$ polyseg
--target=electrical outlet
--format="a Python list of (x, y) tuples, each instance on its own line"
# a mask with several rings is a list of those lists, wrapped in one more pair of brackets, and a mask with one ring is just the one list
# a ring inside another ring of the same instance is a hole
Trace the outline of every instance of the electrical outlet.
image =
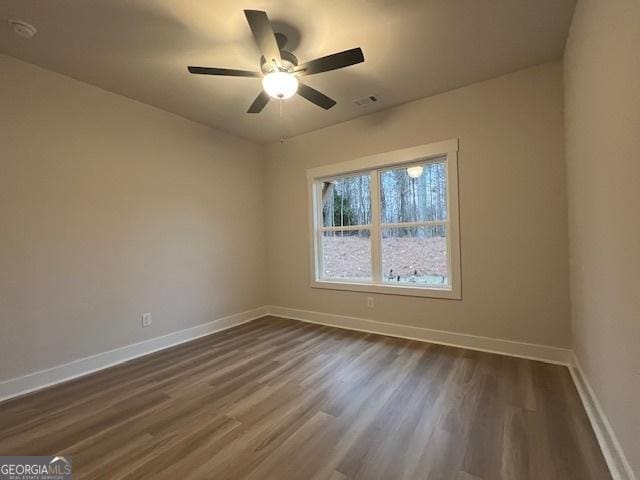
[(374, 306), (374, 301), (373, 297), (367, 297), (366, 302), (367, 307), (369, 308), (373, 308)]
[(151, 326), (152, 322), (152, 317), (151, 313), (143, 313), (142, 316), (142, 327), (146, 327)]

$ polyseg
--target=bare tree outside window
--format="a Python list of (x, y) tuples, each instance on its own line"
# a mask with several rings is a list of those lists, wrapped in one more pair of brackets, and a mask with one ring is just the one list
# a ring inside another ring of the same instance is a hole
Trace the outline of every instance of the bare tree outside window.
[(368, 173), (364, 175), (350, 176), (323, 182), (322, 193), (322, 202), (323, 226), (330, 229), (323, 232), (322, 239), (323, 263), (323, 278), (342, 279), (370, 280), (372, 276), (371, 253), (371, 234), (370, 230), (371, 218), (371, 177)]
[(380, 170), (361, 174), (326, 180), (322, 181), (322, 222), (324, 229), (322, 236), (323, 267), (322, 276), (328, 279), (372, 279), (371, 225), (372, 221), (371, 188), (372, 175), (377, 175), (379, 187), (379, 237), (381, 258), (381, 281), (388, 283), (410, 283), (426, 285), (446, 285), (448, 280), (447, 237), (445, 222), (447, 218), (447, 181), (446, 163), (442, 161), (432, 161), (416, 165), (418, 174), (410, 175), (406, 166)]
[(412, 177), (406, 167), (389, 169), (380, 171), (380, 189), (382, 253), (382, 280), (386, 282), (427, 284), (432, 285), (447, 284), (448, 274), (446, 226), (435, 222), (444, 222), (447, 218), (446, 164), (442, 162), (432, 162), (416, 166), (422, 169), (420, 175)]

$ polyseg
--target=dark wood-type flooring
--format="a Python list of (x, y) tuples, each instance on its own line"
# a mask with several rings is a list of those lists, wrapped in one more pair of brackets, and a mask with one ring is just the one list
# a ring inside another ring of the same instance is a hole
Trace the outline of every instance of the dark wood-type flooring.
[(75, 479), (332, 479), (424, 479), (485, 480), (514, 479), (571, 480), (610, 479), (607, 468), (567, 368), (544, 363), (268, 317), (57, 386), (0, 404), (0, 455), (72, 454)]

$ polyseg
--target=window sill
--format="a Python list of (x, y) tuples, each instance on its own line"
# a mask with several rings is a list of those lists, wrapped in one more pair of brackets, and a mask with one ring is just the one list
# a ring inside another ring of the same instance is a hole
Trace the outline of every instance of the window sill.
[(318, 280), (312, 280), (311, 285), (312, 288), (318, 288), (334, 290), (340, 290), (383, 294), (435, 298), (459, 300), (462, 299), (460, 291), (449, 287), (437, 288), (439, 287), (415, 287), (404, 285), (397, 285), (374, 283), (362, 283)]

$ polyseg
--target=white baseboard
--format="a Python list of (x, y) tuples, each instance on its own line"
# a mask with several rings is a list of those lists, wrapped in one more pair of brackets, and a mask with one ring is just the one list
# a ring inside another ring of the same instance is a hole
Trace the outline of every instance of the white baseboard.
[(568, 366), (581, 399), (614, 480), (637, 480), (608, 420), (574, 353), (570, 349), (458, 333), (382, 322), (361, 318), (296, 309), (278, 306), (264, 306), (254, 309), (220, 318), (207, 323), (84, 358), (43, 370), (0, 382), (0, 401), (38, 390), (79, 377), (161, 350), (270, 315), (340, 328), (415, 340), (523, 358)]
[(578, 360), (577, 356), (573, 353), (570, 371), (580, 397), (608, 466), (612, 476), (613, 480), (637, 480), (625, 455), (612, 427), (593, 390)]
[(258, 308), (221, 318), (214, 321), (84, 358), (43, 370), (0, 382), (0, 401), (40, 389), (107, 368), (111, 366), (238, 325), (268, 315), (273, 315), (318, 324), (428, 342), (518, 357), (570, 366), (572, 351), (562, 348), (458, 333), (382, 322), (354, 317), (295, 309), (277, 306), (264, 306)]
[(68, 363), (0, 382), (0, 401), (38, 390), (104, 369), (136, 358), (230, 328), (256, 319), (265, 316), (266, 312), (265, 306), (242, 312), (217, 319), (210, 322), (140, 342), (72, 361)]
[(266, 311), (272, 315), (312, 323), (359, 331), (415, 340), (517, 357), (569, 366), (571, 362), (571, 350), (563, 348), (464, 334), (382, 322), (360, 318), (288, 308), (277, 306), (267, 306)]

